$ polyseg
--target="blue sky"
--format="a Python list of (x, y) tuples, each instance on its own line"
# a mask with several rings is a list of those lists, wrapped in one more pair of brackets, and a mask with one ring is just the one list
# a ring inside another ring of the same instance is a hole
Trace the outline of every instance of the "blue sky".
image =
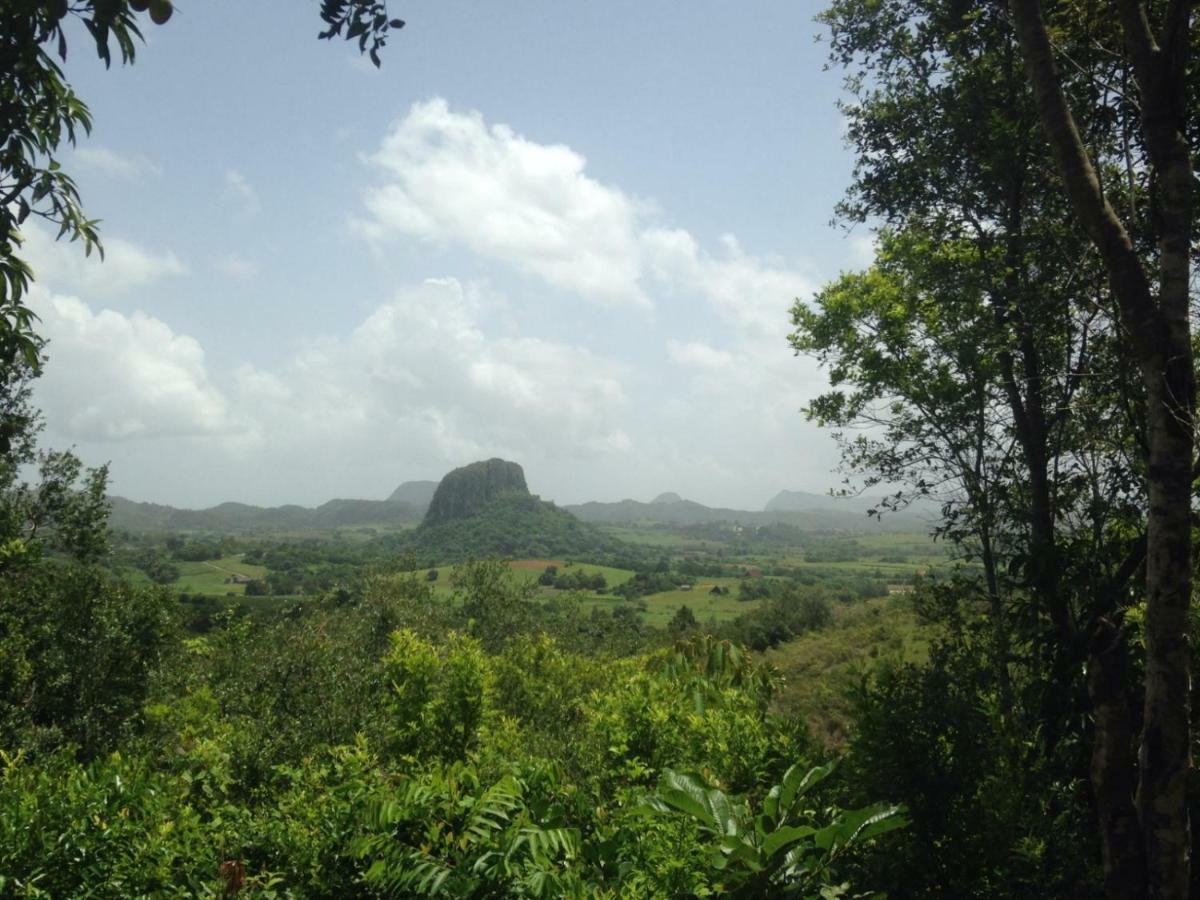
[(835, 484), (836, 447), (798, 412), (824, 383), (812, 361), (794, 358), (786, 344), (789, 303), (868, 257), (869, 240), (828, 224), (852, 168), (836, 107), (841, 74), (826, 70), (809, 3), (392, 3), (409, 26), (393, 36), (377, 72), (348, 46), (317, 41), (316, 4), (281, 0), (184, 0), (167, 27), (147, 26), (136, 66), (106, 71), (76, 38), (67, 73), (96, 116), (96, 129), (65, 162), (78, 178), (89, 213), (100, 218), (108, 254), (103, 266), (33, 228), (26, 246), (39, 278), (36, 304), (52, 343), (37, 399), (47, 413), (47, 444), (74, 445), (89, 463), (111, 461), (114, 493), (193, 507), (231, 499), (267, 504), (385, 496), (404, 479), (437, 478), (456, 465), (497, 454), (523, 463), (532, 489), (557, 502), (650, 497), (667, 489), (712, 505), (758, 507), (781, 488), (822, 491)]

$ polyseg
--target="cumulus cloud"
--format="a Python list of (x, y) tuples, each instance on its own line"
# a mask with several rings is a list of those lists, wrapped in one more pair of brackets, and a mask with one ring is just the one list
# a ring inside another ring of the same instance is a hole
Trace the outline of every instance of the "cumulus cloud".
[(112, 178), (131, 181), (148, 176), (161, 176), (162, 169), (143, 155), (128, 155), (97, 145), (89, 145), (75, 149), (73, 156), (73, 164), (81, 169), (94, 171)]
[(705, 252), (688, 232), (678, 229), (650, 229), (643, 236), (648, 265), (656, 278), (667, 288), (703, 297), (722, 321), (737, 328), (740, 337), (771, 342), (782, 348), (782, 335), (786, 333), (788, 312), (794, 300), (809, 296), (816, 285), (808, 275), (794, 268), (746, 254), (732, 235), (725, 235), (721, 242), (721, 252), (715, 255)]
[(673, 362), (685, 366), (707, 371), (722, 372), (730, 370), (734, 363), (734, 356), (726, 351), (717, 349), (708, 344), (698, 341), (682, 342), (670, 338), (667, 343), (668, 356)]
[(261, 203), (257, 191), (244, 174), (235, 169), (227, 169), (224, 175), (227, 196), (236, 206), (244, 217), (251, 217), (261, 211)]
[[(399, 477), (436, 477), (457, 465), (496, 454), (523, 462), (534, 487), (566, 501), (675, 489), (703, 501), (736, 505), (785, 487), (821, 487), (834, 459), (831, 449), (799, 415), (800, 406), (823, 389), (824, 380), (811, 361), (795, 360), (786, 344), (789, 305), (816, 287), (806, 268), (793, 262), (747, 251), (729, 234), (708, 246), (646, 202), (588, 175), (585, 157), (568, 146), (535, 142), (514, 130), (435, 100), (417, 105), (391, 128), (370, 161), (381, 177), (355, 226), (377, 243), (401, 236), (452, 246), (523, 277), (507, 301), (479, 284), (440, 278), (402, 288), (348, 330), (294, 345), (271, 365), (250, 358), (232, 373), (209, 377), (200, 344), (148, 315), (122, 316), (55, 296), (50, 370), (61, 382), (47, 382), (47, 419), (73, 438), (128, 448), (139, 479), (169, 486), (154, 499), (170, 500), (181, 471), (224, 475), (222, 496), (257, 502), (318, 502), (332, 496), (382, 496)], [(118, 274), (101, 281), (87, 269), (56, 262), (52, 288), (95, 300), (118, 284), (143, 284), (184, 269), (175, 257), (129, 247)], [(240, 172), (228, 171), (225, 189), (248, 215), (259, 208), (257, 193)], [(205, 274), (250, 277), (255, 263), (235, 254), (214, 260)], [(591, 328), (560, 308), (576, 297), (605, 307)], [(157, 435), (162, 453), (136, 449), (135, 437)], [(551, 323), (543, 333), (522, 326), (524, 322)], [(43, 252), (77, 251), (45, 241)]]
[[(128, 459), (151, 469), (181, 473), (214, 468), (214, 459), (224, 459), (230, 494), (243, 499), (287, 498), (320, 501), (335, 492), (370, 496), (389, 489), (398, 469), (431, 476), (475, 459), (496, 455), (521, 460), (535, 472), (553, 461), (592, 459), (631, 451), (624, 365), (566, 342), (489, 334), (478, 319), (477, 298), (454, 279), (441, 279), (400, 290), (345, 335), (313, 339), (275, 367), (244, 364), (226, 380), (210, 377), (202, 345), (152, 316), (94, 309), (81, 300), (35, 288), (35, 305), (50, 343), (48, 373), (38, 382), (36, 401), (44, 408), (53, 438), (94, 445), (96, 453), (117, 456), (114, 472), (120, 485), (129, 482)], [(147, 454), (150, 438), (171, 451)], [(327, 493), (312, 486), (328, 477)], [(150, 471), (133, 477), (155, 478)]]
[(175, 333), (166, 323), (139, 312), (129, 316), (109, 310), (94, 311), (78, 298), (54, 294), (35, 286), (32, 306), (40, 317), (42, 334), (50, 340), (46, 373), (37, 384), (37, 396), (55, 430), (74, 440), (117, 441), (139, 438), (210, 435), (227, 432), (233, 427), (225, 397), (209, 379), (201, 346), (193, 338)]
[(399, 292), (345, 337), (316, 340), (296, 354), (280, 371), (269, 372), (247, 366), (238, 374), (240, 398), (258, 423), (279, 423), (316, 443), (332, 442), (360, 459), (401, 454), (442, 465), (482, 455), (541, 456), (551, 447), (568, 454), (600, 453), (629, 446), (621, 424), (627, 400), (621, 381), (623, 367), (580, 346), (525, 337), (491, 336), (481, 328), (466, 292), (457, 280), (440, 278)]
[(259, 268), (256, 262), (235, 253), (229, 253), (214, 261), (213, 267), (222, 274), (235, 279), (250, 279), (258, 274)]
[(74, 293), (89, 297), (112, 297), (152, 284), (162, 279), (187, 274), (187, 268), (173, 251), (155, 252), (120, 237), (105, 235), (103, 239), (104, 256), (95, 251), (86, 256), (80, 243), (55, 240), (53, 233), (37, 223), (27, 222), (22, 228), (23, 242), (20, 253), (30, 264), (38, 281), (60, 291)]
[(496, 333), (483, 324), (488, 298), (450, 278), (402, 288), (345, 334), (314, 338), (273, 366), (245, 363), (226, 378), (210, 373), (201, 344), (150, 315), (123, 315), (36, 287), (36, 307), (51, 343), (47, 373), (37, 386), (36, 400), (46, 411), (52, 443), (64, 439), (81, 444), (87, 459), (113, 458), (117, 489), (136, 498), (206, 505), (228, 497), (250, 502), (320, 502), (332, 496), (385, 496), (401, 478), (437, 477), (459, 464), (496, 455), (521, 461), (534, 488), (564, 501), (611, 497), (615, 490), (648, 497), (668, 487), (702, 500), (735, 504), (806, 482), (829, 468), (829, 454), (813, 452), (812, 436), (798, 414), (807, 369), (786, 358), (749, 357), (738, 342), (725, 347), (701, 340), (669, 340), (662, 373), (655, 373), (572, 342)]
[(394, 125), (371, 160), (389, 179), (366, 199), (370, 219), (358, 224), (368, 234), (378, 238), (390, 232), (463, 245), (475, 252), (541, 278), (548, 283), (605, 303), (644, 306), (649, 302), (639, 284), (640, 259), (636, 228), (643, 206), (618, 189), (601, 184), (585, 174), (586, 159), (567, 146), (540, 144), (523, 137), (504, 124), (488, 126), (479, 113), (453, 113), (443, 99), (415, 104), (407, 116)]
[(366, 199), (367, 217), (355, 223), (361, 232), (379, 241), (395, 234), (458, 245), (551, 285), (601, 303), (651, 307), (657, 294), (674, 293), (705, 300), (728, 321), (762, 333), (779, 334), (786, 323), (786, 310), (794, 298), (812, 291), (812, 279), (790, 266), (745, 254), (732, 235), (724, 236), (716, 252), (705, 251), (687, 230), (658, 225), (656, 207), (587, 175), (585, 157), (566, 145), (534, 142), (505, 124), (488, 124), (479, 112), (456, 112), (441, 98), (417, 104), (389, 130), (379, 149), (368, 158), (385, 179)]

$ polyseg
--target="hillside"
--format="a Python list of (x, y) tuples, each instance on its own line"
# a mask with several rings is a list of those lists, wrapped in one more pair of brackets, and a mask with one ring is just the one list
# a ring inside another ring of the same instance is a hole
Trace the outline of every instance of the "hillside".
[[(112, 528), (135, 532), (180, 531), (238, 532), (259, 530), (274, 531), (370, 526), (438, 525), (478, 513), (495, 498), (510, 491), (520, 496), (530, 496), (520, 465), (493, 458), (454, 470), (441, 481), (408, 481), (398, 486), (386, 500), (334, 499), (314, 508), (290, 504), (267, 508), (229, 501), (210, 508), (195, 510), (112, 497)], [(723, 523), (757, 526), (780, 523), (811, 531), (893, 532), (927, 530), (927, 508), (887, 514), (880, 520), (868, 516), (867, 510), (875, 506), (878, 498), (864, 497), (840, 498), (805, 492), (781, 491), (760, 511), (712, 507), (688, 500), (673, 492), (661, 493), (648, 503), (629, 499), (613, 502), (592, 502), (556, 507), (585, 522), (600, 524), (655, 524), (684, 526)]]
[(439, 483), (436, 481), (422, 480), (420, 481), (408, 481), (401, 484), (387, 499), (390, 503), (406, 503), (420, 510), (422, 516), (428, 508)]
[(336, 528), (354, 525), (407, 525), (419, 522), (424, 510), (409, 503), (370, 500), (334, 499), (314, 508), (291, 505), (263, 507), (231, 502), (200, 510), (181, 509), (166, 505), (137, 502), (115, 496), (109, 498), (112, 509), (109, 522), (111, 528), (137, 532), (176, 531), (209, 531), (224, 532)]
[(593, 525), (581, 521), (566, 511), (535, 496), (507, 493), (494, 499), (476, 514), (435, 525), (423, 525), (407, 536), (406, 544), (421, 559), (430, 563), (457, 562), (471, 557), (478, 558), (494, 555), (506, 557), (549, 558), (595, 556), (614, 552), (620, 548), (620, 542), (606, 535)]
[[(858, 498), (846, 501), (821, 495), (781, 492), (790, 495), (786, 504), (773, 506), (778, 495), (763, 512), (711, 507), (670, 494), (662, 494), (649, 503), (628, 499), (615, 502), (590, 502), (562, 507), (581, 520), (601, 524), (659, 524), (683, 526), (722, 523), (753, 525), (787, 524), (808, 531), (845, 531), (864, 532), (927, 531), (927, 523), (921, 514), (909, 511), (885, 515), (882, 520), (868, 516), (867, 511), (875, 502)], [(801, 499), (810, 499), (809, 503), (801, 506)]]
[(853, 496), (844, 497), (801, 491), (781, 490), (764, 505), (764, 512), (780, 512), (826, 510), (864, 512), (874, 506), (877, 498)]

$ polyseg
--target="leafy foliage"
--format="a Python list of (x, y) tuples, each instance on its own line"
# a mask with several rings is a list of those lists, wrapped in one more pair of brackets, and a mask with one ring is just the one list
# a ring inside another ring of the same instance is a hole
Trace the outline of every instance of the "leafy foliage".
[(752, 816), (747, 805), (729, 797), (723, 790), (708, 787), (699, 777), (666, 770), (655, 794), (645, 804), (655, 812), (683, 814), (694, 820), (709, 841), (709, 860), (711, 868), (726, 873), (724, 887), (732, 896), (757, 897), (769, 895), (820, 898), (842, 896), (849, 890), (849, 884), (832, 884), (829, 872), (837, 859), (857, 844), (906, 825), (900, 807), (879, 805), (848, 812), (833, 811), (829, 824), (816, 825), (816, 814), (802, 803), (807, 793), (831, 773), (833, 763), (813, 769), (792, 766), (764, 798), (759, 815)]
[(481, 783), (476, 773), (461, 767), (404, 784), (393, 798), (374, 806), (368, 814), (368, 827), (378, 833), (357, 843), (357, 853), (376, 860), (366, 872), (366, 882), (381, 886), (391, 895), (470, 897), (504, 896), (553, 897), (578, 893), (582, 885), (573, 865), (581, 855), (580, 831), (540, 820), (527, 801), (523, 781), (507, 774), (490, 784)]

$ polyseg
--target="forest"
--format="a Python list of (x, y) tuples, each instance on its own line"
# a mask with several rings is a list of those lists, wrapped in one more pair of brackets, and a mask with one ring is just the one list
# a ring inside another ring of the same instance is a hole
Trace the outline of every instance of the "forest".
[[(854, 168), (837, 220), (871, 232), (871, 261), (792, 301), (779, 341), (820, 365), (827, 382), (803, 413), (837, 437), (843, 472), (884, 523), (928, 509), (925, 533), (796, 512), (783, 516), (705, 508), (669, 494), (652, 503), (554, 505), (529, 492), (521, 465), (497, 458), (466, 464), (413, 494), (264, 513), (245, 505), (191, 514), (111, 499), (108, 469), (44, 444), (36, 390), (53, 357), (30, 299), (36, 275), (22, 255), (34, 220), (91, 254), (104, 245), (59, 154), (92, 128), (91, 114), (65, 78), (66, 47), (131, 64), (146, 28), (183, 27), (170, 0), (11, 0), (0, 19), (0, 897), (412, 897), (1183, 898), (1200, 895), (1191, 812), (1200, 805), (1193, 765), (1195, 503), (1195, 151), (1200, 80), (1191, 3), (1180, 0), (835, 0), (818, 16), (831, 66), (845, 76), (840, 111)], [(375, 0), (321, 0), (321, 38), (346, 40), (376, 66), (421, 37)]]

